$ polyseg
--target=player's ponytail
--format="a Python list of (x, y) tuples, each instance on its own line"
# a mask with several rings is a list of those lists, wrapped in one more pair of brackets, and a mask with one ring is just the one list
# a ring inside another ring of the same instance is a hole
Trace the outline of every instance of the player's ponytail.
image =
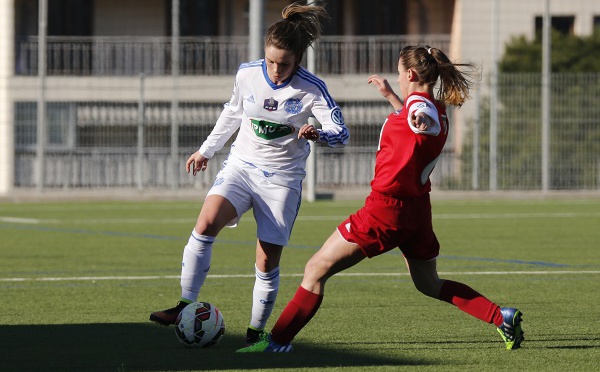
[(321, 19), (329, 17), (324, 7), (320, 2), (312, 5), (303, 5), (299, 1), (285, 7), (282, 12), (282, 19), (271, 26), (268, 30), (265, 37), (265, 47), (272, 45), (279, 49), (292, 51), (295, 55), (298, 63), (301, 61), (306, 50), (320, 37), (322, 30)]
[(403, 48), (400, 53), (400, 57), (403, 61), (404, 67), (414, 70), (417, 74), (422, 82), (434, 86), (439, 78), (440, 82), (437, 99), (447, 105), (461, 106), (469, 97), (469, 92), (473, 84), (473, 80), (477, 75), (475, 66), (469, 63), (452, 63), (446, 54), (439, 49), (420, 45), (422, 46), (408, 46)]

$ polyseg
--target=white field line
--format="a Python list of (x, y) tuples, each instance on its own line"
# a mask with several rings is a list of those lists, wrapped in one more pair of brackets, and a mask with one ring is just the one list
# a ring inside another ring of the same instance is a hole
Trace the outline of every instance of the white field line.
[[(164, 218), (160, 219), (146, 218), (97, 219), (41, 219), (25, 218), (6, 216), (0, 216), (0, 222), (20, 224), (55, 224), (64, 223), (72, 225), (101, 224), (141, 224), (164, 223), (178, 224), (183, 223), (188, 223), (194, 219), (187, 218)], [(580, 213), (559, 212), (555, 213), (501, 213), (479, 214), (435, 214), (432, 219), (497, 219), (538, 218), (595, 218), (600, 217), (600, 212), (592, 213)], [(301, 221), (344, 221), (349, 215), (325, 216), (305, 216), (299, 215), (296, 220)], [(252, 218), (251, 216), (245, 216), (241, 219)]]
[(41, 220), (38, 219), (28, 218), (13, 217), (7, 216), (0, 216), (0, 222), (12, 223), (21, 224), (39, 224)]
[[(94, 281), (115, 280), (119, 281), (142, 280), (173, 279), (180, 279), (180, 276), (168, 275), (170, 276), (122, 276), (76, 277), (46, 277), (36, 278), (32, 277), (28, 278), (0, 278), (0, 282), (17, 282), (40, 281), (48, 282), (53, 281)], [(560, 271), (487, 271), (475, 272), (471, 271), (463, 272), (439, 272), (439, 275), (566, 275), (589, 274), (600, 274), (600, 270), (584, 271), (568, 271), (562, 270)], [(335, 277), (394, 277), (409, 276), (409, 273), (337, 273)], [(232, 278), (254, 278), (255, 274), (225, 274), (223, 275), (208, 275), (209, 278), (231, 279)], [(304, 274), (296, 273), (290, 274), (282, 274), (283, 277), (302, 277)]]

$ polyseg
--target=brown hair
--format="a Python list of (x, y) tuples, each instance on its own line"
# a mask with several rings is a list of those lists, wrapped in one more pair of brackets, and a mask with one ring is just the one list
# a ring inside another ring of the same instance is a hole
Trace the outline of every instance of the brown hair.
[(319, 2), (312, 5), (302, 5), (299, 1), (285, 7), (282, 12), (282, 19), (270, 26), (266, 34), (264, 45), (266, 47), (271, 45), (277, 48), (292, 51), (295, 55), (298, 63), (301, 61), (305, 52), (309, 46), (320, 37), (322, 29), (320, 18), (329, 18), (323, 4)]
[(400, 59), (402, 64), (405, 68), (414, 70), (417, 74), (421, 82), (434, 86), (439, 78), (440, 80), (440, 87), (436, 98), (440, 101), (447, 105), (461, 106), (469, 97), (469, 91), (473, 84), (473, 80), (477, 75), (476, 68), (473, 64), (467, 63), (454, 63), (439, 49), (423, 45), (417, 46), (407, 46), (402, 49), (400, 53)]

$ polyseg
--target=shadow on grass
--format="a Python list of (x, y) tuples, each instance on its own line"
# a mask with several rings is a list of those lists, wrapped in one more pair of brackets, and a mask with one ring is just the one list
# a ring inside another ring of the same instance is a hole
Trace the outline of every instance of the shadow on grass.
[(0, 348), (2, 355), (0, 362), (2, 371), (59, 371), (63, 372), (104, 371), (161, 371), (249, 369), (296, 368), (322, 368), (330, 366), (347, 367), (380, 366), (431, 365), (433, 361), (395, 356), (390, 356), (362, 351), (358, 352), (350, 346), (347, 351), (326, 346), (317, 348), (309, 345), (297, 344), (294, 352), (289, 354), (236, 354), (235, 351), (244, 343), (241, 335), (226, 334), (218, 344), (209, 348), (199, 348), (187, 347), (177, 341), (173, 327), (162, 327), (152, 324), (126, 324), (29, 325), (0, 325)]

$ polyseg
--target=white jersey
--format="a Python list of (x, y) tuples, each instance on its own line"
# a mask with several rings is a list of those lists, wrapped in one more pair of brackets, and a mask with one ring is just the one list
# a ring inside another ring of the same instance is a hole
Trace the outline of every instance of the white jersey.
[(308, 122), (309, 117), (315, 117), (321, 125), (318, 142), (333, 147), (346, 146), (350, 137), (339, 107), (330, 95), (324, 82), (301, 66), (284, 84), (276, 85), (271, 82), (268, 76), (265, 61), (261, 60), (242, 64), (237, 72), (232, 97), (225, 105), (213, 129), (198, 151), (206, 158), (211, 158), (239, 128), (239, 132), (231, 148), (229, 160), (240, 161), (258, 168), (265, 172), (276, 174), (288, 179), (303, 179), (305, 175), (305, 163), (310, 151), (309, 141), (303, 138), (298, 139), (298, 130)]

